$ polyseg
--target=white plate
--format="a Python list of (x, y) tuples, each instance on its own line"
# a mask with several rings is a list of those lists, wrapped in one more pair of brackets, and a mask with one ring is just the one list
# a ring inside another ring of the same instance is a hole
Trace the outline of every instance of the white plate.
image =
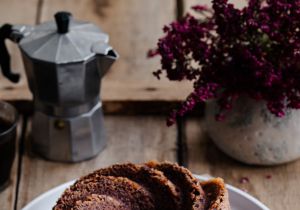
[[(230, 203), (232, 208), (232, 210), (271, 210), (259, 201), (250, 195), (230, 185), (226, 185), (229, 192)], [(65, 183), (54, 188), (44, 193), (36, 198), (23, 208), (22, 210), (51, 210), (52, 208), (55, 204), (57, 200), (66, 188), (67, 188), (74, 183), (74, 181), (70, 181), (70, 182)], [(201, 181), (209, 179), (207, 177), (198, 175), (194, 175)]]

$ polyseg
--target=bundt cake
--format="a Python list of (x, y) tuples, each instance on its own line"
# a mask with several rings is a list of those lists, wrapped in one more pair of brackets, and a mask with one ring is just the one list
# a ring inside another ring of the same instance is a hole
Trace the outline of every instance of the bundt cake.
[(161, 171), (171, 182), (175, 184), (180, 193), (181, 201), (179, 209), (192, 210), (203, 210), (205, 205), (205, 197), (204, 192), (201, 187), (198, 180), (194, 178), (189, 170), (176, 164), (171, 163), (167, 162), (160, 163), (155, 161), (147, 162), (146, 165), (157, 170)]
[(100, 169), (90, 174), (79, 179), (69, 188), (63, 193), (52, 210), (230, 210), (227, 191), (224, 182), (221, 178), (212, 179), (208, 181), (200, 183), (197, 179), (195, 179), (189, 170), (173, 163), (152, 161), (147, 163), (139, 165), (130, 163), (122, 164), (117, 164), (107, 168)]
[(81, 178), (78, 182), (88, 183), (96, 179), (100, 176), (104, 176), (125, 177), (141, 185), (151, 193), (157, 206), (155, 209), (174, 210), (180, 210), (179, 206), (180, 202), (180, 196), (175, 185), (165, 176), (163, 172), (147, 166), (148, 165), (137, 165), (130, 163), (125, 164), (117, 164), (110, 167), (98, 170), (91, 174)]

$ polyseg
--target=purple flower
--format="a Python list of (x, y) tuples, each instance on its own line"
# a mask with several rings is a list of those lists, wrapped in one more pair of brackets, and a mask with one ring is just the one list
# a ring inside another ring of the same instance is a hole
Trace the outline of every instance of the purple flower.
[(279, 117), (284, 116), (286, 108), (300, 109), (300, 0), (289, 1), (285, 0), (249, 0), (248, 6), (242, 9), (236, 8), (226, 0), (212, 0), (212, 11), (204, 5), (197, 5), (192, 8), (200, 13), (207, 12), (211, 15), (205, 15), (198, 18), (188, 14), (183, 18), (168, 25), (163, 28), (165, 35), (158, 40), (157, 49), (149, 51), (148, 56), (152, 57), (157, 55), (161, 55), (161, 69), (153, 73), (158, 79), (164, 71), (170, 80), (180, 81), (186, 79), (194, 83), (194, 90), (181, 105), (177, 110), (173, 110), (167, 122), (168, 126), (173, 124), (177, 118), (194, 109), (197, 103), (202, 103), (215, 98), (220, 108), (220, 112), (216, 117), (217, 121), (224, 119), (231, 109), (235, 100), (242, 95), (246, 95), (256, 100), (264, 100), (270, 112)]

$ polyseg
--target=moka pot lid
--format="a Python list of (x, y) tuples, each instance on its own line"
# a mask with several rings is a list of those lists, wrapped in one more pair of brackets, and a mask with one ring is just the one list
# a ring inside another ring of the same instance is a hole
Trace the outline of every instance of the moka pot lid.
[(110, 37), (98, 27), (91, 23), (82, 21), (74, 20), (69, 12), (59, 12), (55, 14), (55, 21), (49, 21), (36, 26), (18, 43), (23, 52), (30, 58), (42, 61), (59, 64), (64, 64), (76, 62), (83, 62), (93, 57), (96, 53), (91, 49), (95, 43), (108, 43)]

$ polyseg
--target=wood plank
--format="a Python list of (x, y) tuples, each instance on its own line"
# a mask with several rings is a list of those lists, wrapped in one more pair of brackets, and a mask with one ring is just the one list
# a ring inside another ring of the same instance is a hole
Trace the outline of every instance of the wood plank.
[(18, 154), (19, 146), (18, 144), (21, 138), (23, 121), (20, 117), (18, 124), (17, 129), (16, 145), (15, 158), (12, 166), (11, 173), (10, 182), (6, 189), (5, 189), (2, 191), (0, 191), (0, 199), (1, 209), (9, 210), (13, 210), (14, 208), (15, 201), (16, 195), (16, 190), (18, 170), (18, 160), (19, 156)]
[[(197, 14), (191, 10), (191, 7), (198, 4), (205, 5), (211, 7), (211, 0), (180, 0), (184, 2), (183, 5), (185, 13), (188, 12), (192, 14)], [(229, 0), (229, 2), (234, 4), (236, 8), (242, 8), (247, 5), (248, 0)]]
[[(300, 204), (300, 199), (299, 201), (300, 194), (299, 190), (300, 186), (299, 179), (300, 181), (300, 160), (289, 164), (271, 167), (263, 167), (249, 166), (238, 162), (228, 157), (215, 147), (212, 142), (208, 139), (203, 130), (199, 119), (192, 119), (188, 121), (187, 128), (187, 143), (189, 150), (189, 167), (195, 174), (203, 174), (207, 173), (213, 176), (223, 177), (227, 183), (231, 184), (244, 190), (255, 196), (273, 210), (292, 209), (296, 209)], [(249, 178), (249, 183), (240, 184), (240, 180), (244, 177)]]
[[(112, 1), (104, 0), (52, 0), (50, 1), (43, 1), (41, 13), (41, 21), (45, 21), (53, 18), (53, 14), (60, 10), (67, 10), (72, 12), (75, 18), (90, 21), (100, 26), (106, 32), (111, 36), (111, 43), (120, 54), (120, 58), (113, 67), (104, 80), (101, 94), (104, 101), (113, 101), (117, 102), (130, 101), (150, 101), (154, 100), (161, 101), (178, 101), (186, 97), (193, 87), (190, 83), (184, 83), (170, 82), (166, 79), (157, 80), (151, 73), (159, 68), (159, 58), (151, 59), (146, 59), (146, 54), (149, 49), (155, 47), (158, 39), (162, 34), (162, 27), (176, 18), (176, 0), (167, 0), (163, 1), (157, 0), (129, 0), (125, 1), (119, 0)], [(4, 98), (7, 100), (29, 100), (33, 97), (25, 86), (17, 89), (0, 92), (0, 98)]]
[[(16, 44), (9, 41), (6, 42), (11, 56), (11, 60), (12, 68), (13, 72), (17, 72), (21, 74), (21, 81), (17, 84), (13, 84), (1, 75), (0, 78), (0, 99), (4, 100), (13, 99), (21, 99), (25, 97), (28, 99), (31, 99), (31, 96), (28, 90), (28, 86), (27, 82), (20, 52)], [(0, 0), (0, 12), (1, 24), (5, 23), (18, 24), (35, 24), (36, 17), (37, 11), (38, 0), (29, 0), (25, 3), (20, 0)], [(27, 12), (21, 12), (25, 10)]]
[[(108, 143), (106, 149), (102, 152), (95, 159), (75, 164), (65, 164), (46, 161), (28, 153), (23, 157), (22, 173), (21, 177), (19, 198), (18, 203), (18, 209), (43, 192), (57, 185), (70, 180), (75, 179), (96, 169), (102, 167), (117, 163), (129, 161), (137, 163), (152, 159), (176, 161), (176, 128), (171, 128), (167, 129), (165, 125), (165, 119), (161, 117), (141, 116), (132, 117), (124, 116), (106, 116), (105, 121), (108, 139)], [(31, 132), (29, 127), (28, 132)]]

